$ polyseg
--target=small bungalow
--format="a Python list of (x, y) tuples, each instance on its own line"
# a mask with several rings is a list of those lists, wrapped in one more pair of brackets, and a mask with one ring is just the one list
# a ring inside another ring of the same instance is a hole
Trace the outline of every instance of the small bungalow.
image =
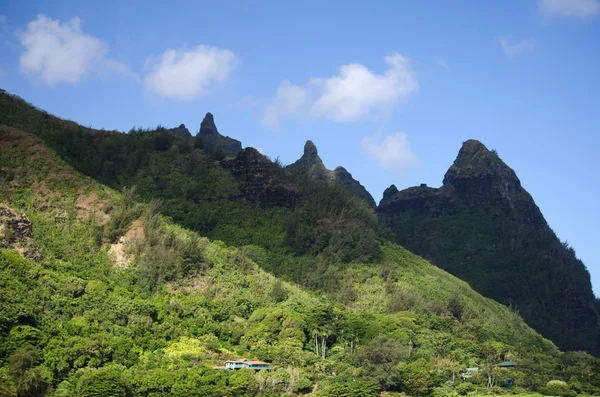
[(256, 370), (260, 370), (264, 369), (270, 371), (271, 367), (270, 364), (260, 361), (250, 361), (246, 359), (239, 359), (241, 360), (229, 361), (225, 361), (225, 366), (216, 366), (212, 368), (220, 370), (223, 369), (235, 370), (243, 368), (247, 368)]
[(469, 367), (471, 368), (467, 368), (466, 371), (461, 374), (461, 378), (464, 380), (472, 378), (474, 374), (480, 370), (478, 367)]

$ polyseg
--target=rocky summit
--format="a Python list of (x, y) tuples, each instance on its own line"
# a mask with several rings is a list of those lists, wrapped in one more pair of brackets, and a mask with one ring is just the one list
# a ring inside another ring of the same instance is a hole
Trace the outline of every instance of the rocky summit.
[(233, 157), (240, 153), (242, 149), (241, 142), (228, 136), (224, 136), (219, 133), (215, 124), (213, 115), (210, 112), (206, 114), (201, 124), (200, 130), (196, 138), (199, 147), (203, 148), (206, 151), (225, 157)]
[(367, 203), (370, 207), (375, 208), (376, 204), (373, 198), (363, 185), (358, 181), (354, 179), (350, 173), (343, 167), (339, 166), (333, 171), (327, 169), (318, 154), (317, 146), (312, 141), (308, 140), (305, 144), (303, 154), (300, 159), (285, 168), (295, 174), (305, 175), (310, 178), (327, 182), (340, 186), (349, 193)]
[(559, 240), (550, 228), (533, 199), (523, 187), (515, 172), (501, 160), (495, 151), (489, 150), (479, 141), (469, 140), (463, 144), (455, 161), (445, 174), (442, 187), (433, 188), (423, 185), (399, 191), (394, 185), (387, 189), (377, 210), (380, 222), (391, 231), (395, 241), (469, 283), (474, 288), (483, 294), (515, 308), (532, 327), (565, 349), (600, 351), (599, 309), (592, 291), (589, 274), (573, 250)]

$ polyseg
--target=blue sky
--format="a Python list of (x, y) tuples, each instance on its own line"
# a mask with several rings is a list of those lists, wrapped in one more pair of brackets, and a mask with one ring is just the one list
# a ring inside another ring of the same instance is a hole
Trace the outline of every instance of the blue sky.
[(243, 1), (197, 2), (67, 1), (0, 2), (0, 86), (57, 115), (98, 128), (127, 130), (134, 126), (176, 126), (184, 122), (194, 134), (207, 110), (213, 113), (219, 130), (288, 164), (300, 157), (305, 140), (312, 139), (329, 169), (343, 164), (379, 200), (384, 189), (393, 183), (400, 189), (421, 183), (438, 187), (464, 140), (474, 138), (493, 148), (516, 172), (561, 240), (568, 240), (590, 271), (597, 295), (600, 291), (600, 249), (598, 245), (600, 145), (600, 0), (422, 1)]

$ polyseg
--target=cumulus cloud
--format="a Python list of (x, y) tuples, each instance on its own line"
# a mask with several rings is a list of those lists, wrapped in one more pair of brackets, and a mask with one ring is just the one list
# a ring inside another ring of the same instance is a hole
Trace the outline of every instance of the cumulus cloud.
[(302, 87), (296, 86), (288, 81), (283, 81), (278, 88), (274, 99), (268, 106), (263, 121), (269, 128), (277, 128), (280, 118), (287, 116), (301, 116), (308, 108), (310, 104), (309, 93), (307, 89)]
[(204, 95), (215, 85), (227, 80), (239, 62), (233, 51), (204, 45), (200, 45), (194, 48), (168, 49), (161, 56), (148, 58), (145, 64), (145, 68), (148, 72), (143, 82), (148, 90), (160, 96), (177, 100), (192, 100)]
[(535, 47), (535, 38), (530, 38), (522, 40), (517, 42), (513, 42), (512, 37), (508, 36), (504, 36), (502, 37), (498, 37), (498, 41), (507, 56), (511, 57), (527, 52), (533, 51)]
[(296, 85), (284, 80), (279, 86), (274, 98), (267, 108), (263, 121), (269, 127), (276, 128), (283, 117), (310, 118), (323, 118), (338, 122), (351, 122), (366, 118), (390, 110), (402, 100), (417, 92), (419, 87), (415, 74), (411, 68), (409, 59), (397, 53), (393, 54), (384, 58), (388, 68), (383, 74), (376, 74), (360, 63), (352, 63), (341, 66), (337, 75), (327, 78), (311, 78), (305, 85)]
[(600, 14), (600, 0), (538, 0), (538, 6), (541, 13), (544, 17), (549, 18), (556, 16), (563, 17), (567, 17), (586, 18), (598, 15)]
[(373, 136), (364, 137), (361, 141), (361, 152), (368, 157), (373, 159), (383, 168), (390, 172), (403, 176), (407, 174), (417, 163), (417, 157), (410, 151), (410, 144), (407, 135), (403, 132), (396, 132), (395, 134), (386, 136), (380, 133)]
[(20, 58), (20, 70), (25, 74), (35, 78), (39, 78), (42, 82), (52, 86), (58, 83), (64, 83), (75, 84), (91, 73), (103, 74), (108, 72), (128, 76), (135, 76), (125, 65), (108, 57), (108, 45), (97, 38), (82, 32), (83, 21), (78, 16), (64, 23), (41, 14), (36, 19), (28, 23), (26, 31), (19, 33), (18, 37), (22, 46), (22, 52)]

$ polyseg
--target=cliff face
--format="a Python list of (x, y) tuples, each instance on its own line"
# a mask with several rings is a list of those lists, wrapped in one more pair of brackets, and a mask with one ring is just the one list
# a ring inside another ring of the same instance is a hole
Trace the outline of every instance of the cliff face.
[(200, 130), (196, 138), (198, 145), (208, 152), (218, 153), (223, 155), (225, 157), (233, 157), (242, 151), (241, 142), (232, 138), (224, 136), (219, 133), (215, 124), (213, 116), (211, 113), (207, 113), (201, 124)]
[(224, 160), (219, 163), (223, 168), (227, 170), (241, 182), (240, 189), (243, 199), (249, 202), (265, 207), (281, 207), (294, 208), (300, 201), (301, 195), (298, 188), (286, 182), (279, 174), (281, 170), (267, 158), (258, 152), (256, 149), (250, 147), (244, 149), (234, 158)]
[(31, 222), (25, 215), (19, 214), (13, 209), (0, 202), (0, 248), (15, 249), (21, 256), (38, 261), (42, 260), (42, 256), (34, 242)]
[(340, 166), (332, 171), (327, 169), (318, 154), (318, 150), (312, 141), (308, 140), (304, 147), (304, 152), (301, 158), (292, 164), (288, 165), (286, 169), (291, 172), (297, 174), (305, 175), (311, 178), (331, 183), (339, 186), (349, 193), (366, 202), (371, 208), (375, 208), (376, 205), (374, 200), (370, 194), (360, 182), (354, 179), (350, 173), (345, 168)]
[(391, 232), (397, 242), (412, 251), (429, 259), (442, 268), (470, 283), (472, 287), (485, 295), (515, 308), (532, 327), (567, 350), (587, 350), (598, 354), (600, 333), (599, 315), (587, 270), (571, 248), (561, 243), (549, 226), (531, 196), (523, 188), (515, 172), (502, 161), (494, 151), (489, 151), (481, 142), (470, 140), (464, 143), (455, 161), (446, 174), (441, 188), (412, 187), (399, 192), (394, 186), (387, 189), (377, 210), (380, 220)]

